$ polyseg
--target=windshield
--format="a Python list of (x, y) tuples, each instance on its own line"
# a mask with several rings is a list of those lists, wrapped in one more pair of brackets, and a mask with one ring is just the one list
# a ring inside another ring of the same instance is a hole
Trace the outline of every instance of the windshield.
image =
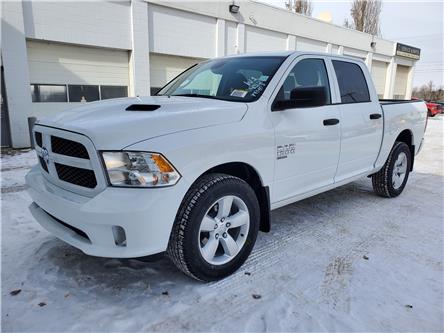
[(239, 57), (210, 60), (191, 67), (174, 79), (159, 91), (157, 95), (184, 96), (211, 98), (232, 101), (252, 102), (258, 99), (261, 95), (277, 70), (285, 59), (285, 57), (275, 56), (246, 56), (244, 57)]

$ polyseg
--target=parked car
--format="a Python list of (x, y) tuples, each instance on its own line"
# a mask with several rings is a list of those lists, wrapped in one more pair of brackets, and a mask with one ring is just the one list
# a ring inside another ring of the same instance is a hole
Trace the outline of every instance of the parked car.
[(427, 109), (428, 111), (427, 113), (429, 117), (433, 117), (442, 112), (442, 107), (440, 104), (433, 102), (426, 102)]
[(433, 101), (433, 103), (439, 104), (441, 109), (441, 113), (444, 113), (444, 101)]
[(404, 189), (423, 141), (427, 110), (423, 101), (379, 101), (366, 65), (360, 60), (333, 55), (297, 52), (237, 55), (203, 62), (188, 69), (161, 89), (157, 96), (119, 99), (96, 102), (39, 121), (34, 128), (38, 164), (27, 174), (26, 179), (33, 202), (30, 209), (36, 220), (51, 233), (89, 255), (122, 258), (140, 257), (166, 252), (178, 268), (191, 277), (205, 281), (217, 280), (231, 274), (241, 266), (252, 251), (259, 230), (267, 232), (271, 227), (270, 211), (367, 176), (371, 177), (374, 190), (378, 195), (389, 198), (399, 196)]

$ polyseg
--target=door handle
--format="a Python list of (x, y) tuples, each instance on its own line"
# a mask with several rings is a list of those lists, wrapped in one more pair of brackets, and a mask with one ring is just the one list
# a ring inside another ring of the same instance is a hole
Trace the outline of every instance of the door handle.
[(323, 120), (324, 127), (325, 126), (330, 126), (335, 125), (339, 123), (339, 119), (333, 118), (331, 119), (327, 119)]
[(370, 119), (374, 120), (377, 119), (381, 118), (382, 116), (381, 114), (377, 113), (373, 114), (370, 114)]

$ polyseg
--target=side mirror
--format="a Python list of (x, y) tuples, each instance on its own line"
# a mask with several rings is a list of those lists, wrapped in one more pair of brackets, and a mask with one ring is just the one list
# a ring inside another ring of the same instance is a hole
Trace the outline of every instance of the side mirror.
[(326, 90), (328, 88), (324, 86), (315, 86), (311, 87), (304, 87), (296, 88), (291, 91), (289, 100), (277, 100), (273, 103), (272, 110), (276, 111), (295, 108), (300, 108), (317, 107), (322, 106), (326, 104), (327, 96)]

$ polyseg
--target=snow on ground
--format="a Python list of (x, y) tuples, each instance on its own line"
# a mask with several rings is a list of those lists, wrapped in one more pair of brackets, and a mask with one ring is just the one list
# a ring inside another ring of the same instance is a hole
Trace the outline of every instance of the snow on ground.
[[(259, 235), (254, 251), (244, 266), (232, 276), (218, 282), (205, 284), (191, 280), (181, 273), (166, 259), (155, 262), (109, 259), (90, 257), (56, 239), (34, 222), (27, 209), (30, 199), (25, 190), (23, 175), (35, 161), (34, 152), (2, 157), (2, 328), (4, 332), (21, 331), (306, 331), (444, 331), (443, 230), (443, 154), (444, 150), (443, 131), (444, 117), (429, 120), (425, 145), (415, 164), (415, 169), (403, 194), (396, 199), (385, 199), (373, 195), (369, 179), (362, 180), (280, 209), (272, 212), (272, 233)], [(21, 288), (17, 296), (9, 293)]]

